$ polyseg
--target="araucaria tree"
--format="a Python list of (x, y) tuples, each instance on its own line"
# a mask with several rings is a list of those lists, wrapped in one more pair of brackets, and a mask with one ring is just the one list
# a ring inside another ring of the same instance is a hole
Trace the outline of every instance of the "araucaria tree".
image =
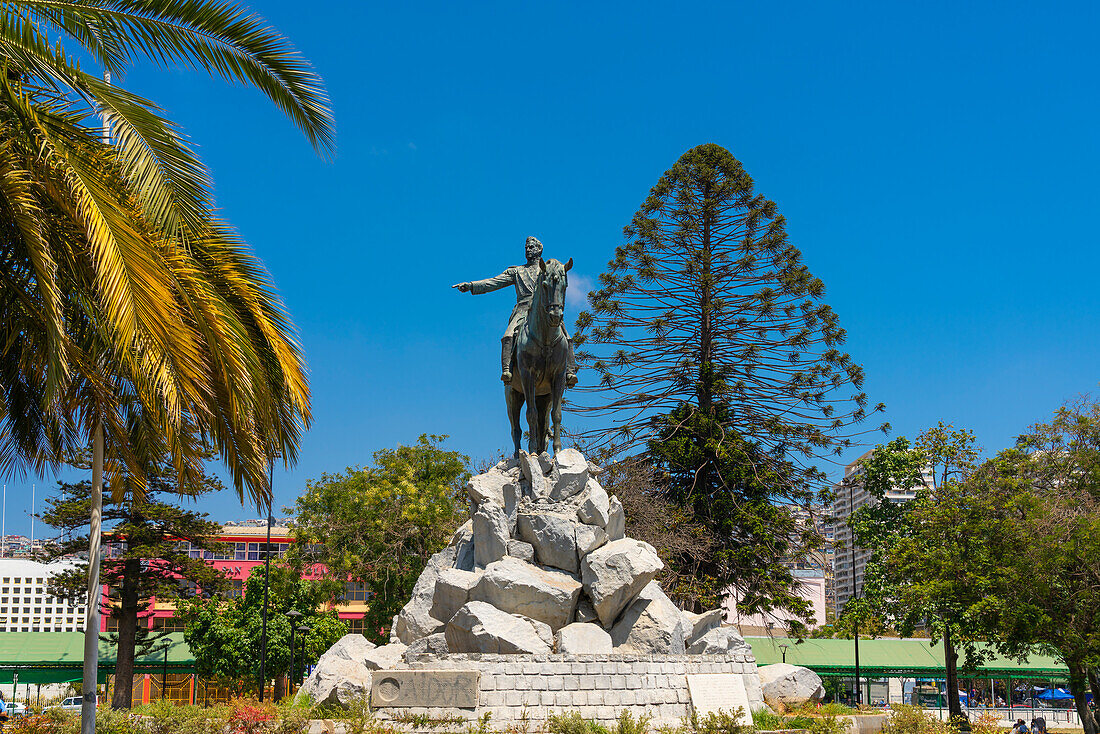
[[(754, 608), (765, 609), (783, 560), (816, 541), (792, 510), (812, 505), (825, 481), (814, 460), (845, 450), (868, 412), (861, 367), (840, 349), (846, 337), (833, 310), (822, 301), (825, 285), (808, 271), (797, 248), (789, 242), (775, 203), (754, 192), (752, 180), (735, 158), (721, 146), (708, 143), (689, 150), (660, 179), (624, 231), (625, 240), (600, 278), (600, 288), (589, 294), (590, 309), (578, 315), (575, 337), (579, 358), (597, 373), (597, 384), (581, 387), (575, 410), (612, 419), (611, 429), (594, 431), (585, 438), (617, 455), (644, 448), (658, 471), (658, 488), (709, 521), (726, 545), (722, 568), (712, 570), (727, 583), (740, 580)], [(760, 554), (744, 554), (749, 547), (761, 549)]]
[[(148, 628), (152, 599), (187, 598), (198, 590), (209, 596), (228, 585), (223, 574), (201, 558), (191, 557), (187, 547), (214, 551), (218, 546), (213, 540), (220, 527), (204, 514), (179, 506), (181, 490), (170, 465), (163, 463), (147, 471), (144, 489), (108, 487), (102, 520), (111, 528), (105, 539), (106, 552), (100, 568), (100, 580), (110, 589), (103, 612), (117, 621), (117, 633), (110, 635), (117, 646), (115, 678), (111, 703), (114, 708), (130, 708), (135, 654), (146, 649), (161, 636)], [(89, 481), (59, 484), (59, 494), (48, 501), (42, 520), (61, 531), (65, 540), (52, 548), (51, 555), (58, 558), (87, 550), (91, 486)], [(50, 579), (54, 594), (73, 597), (81, 596), (86, 585), (86, 561)], [(225, 487), (216, 478), (205, 476), (201, 484), (186, 491), (188, 502)]]

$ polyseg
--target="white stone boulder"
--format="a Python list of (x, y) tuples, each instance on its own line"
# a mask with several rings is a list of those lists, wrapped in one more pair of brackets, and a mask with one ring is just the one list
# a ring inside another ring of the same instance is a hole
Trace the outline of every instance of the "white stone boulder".
[(478, 506), (487, 501), (494, 501), (505, 510), (506, 514), (510, 514), (517, 504), (519, 492), (518, 483), (514, 477), (495, 467), (485, 473), (473, 476), (467, 484), (466, 490), (471, 501)]
[(444, 622), (431, 616), (430, 612), (433, 606), (436, 582), (442, 570), (453, 566), (465, 542), (465, 535), (456, 544), (449, 546), (431, 557), (414, 586), (410, 599), (394, 619), (391, 637), (407, 645), (418, 639), (442, 630)]
[(582, 582), (602, 624), (609, 628), (620, 613), (663, 567), (655, 549), (646, 542), (624, 538), (606, 544), (586, 555), (581, 565)]
[(443, 621), (447, 621), (464, 605), (470, 600), (470, 595), (482, 576), (482, 572), (478, 571), (471, 572), (455, 568), (448, 568), (441, 571), (436, 579), (432, 606), (429, 613), (433, 618)]
[(538, 567), (511, 557), (505, 557), (487, 567), (477, 586), (472, 592), (471, 599), (490, 604), (504, 612), (522, 615), (546, 623), (555, 631), (572, 621), (574, 612), (581, 589), (581, 584), (569, 574)]
[(728, 655), (732, 653), (750, 652), (751, 649), (738, 632), (735, 627), (716, 627), (710, 629), (687, 646), (687, 654), (716, 655)]
[(780, 704), (791, 707), (802, 705), (810, 701), (821, 701), (825, 693), (821, 678), (815, 673), (807, 668), (784, 663), (778, 663), (757, 668), (765, 702), (772, 706)]
[(325, 705), (349, 708), (360, 702), (366, 704), (369, 700), (372, 678), (371, 671), (362, 663), (338, 657), (327, 660), (323, 657), (303, 683), (297, 694), (297, 699), (311, 701), (316, 705)]
[(315, 668), (303, 684), (298, 696), (311, 698), (315, 703), (349, 707), (357, 699), (367, 700), (371, 685), (371, 673), (366, 663), (366, 658), (378, 648), (360, 634), (353, 633), (344, 636), (330, 647), (318, 660)]
[(576, 525), (575, 531), (576, 543), (576, 551), (579, 559), (582, 559), (591, 552), (604, 545), (608, 542), (608, 537), (605, 531), (601, 528), (590, 525), (582, 525)]
[(650, 582), (637, 596), (626, 609), (609, 632), (617, 651), (644, 654), (658, 654), (681, 655), (686, 653), (685, 634), (688, 628), (681, 611), (664, 593), (656, 582)]
[(325, 661), (338, 658), (362, 663), (368, 653), (376, 648), (376, 645), (361, 634), (351, 633), (343, 636), (318, 658), (318, 665)]
[(568, 448), (556, 453), (550, 475), (551, 491), (550, 495), (553, 500), (558, 501), (570, 498), (584, 490), (588, 480), (588, 462), (581, 452), (573, 448)]
[(371, 671), (382, 669), (392, 668), (404, 659), (404, 655), (408, 646), (400, 642), (396, 642), (374, 648), (366, 653), (363, 659), (363, 663)]
[(575, 532), (576, 523), (575, 518), (562, 514), (529, 509), (519, 513), (517, 528), (518, 535), (534, 547), (537, 560), (542, 564), (572, 572), (576, 572), (579, 568)]
[(558, 630), (554, 638), (554, 652), (565, 654), (590, 654), (611, 653), (613, 648), (612, 638), (599, 624), (574, 622)]
[(548, 499), (550, 494), (550, 483), (537, 456), (521, 452), (519, 459), (520, 469), (529, 486), (529, 496), (535, 499)]
[(508, 518), (502, 506), (493, 499), (488, 499), (479, 505), (472, 519), (475, 563), (479, 566), (485, 566), (504, 557), (507, 553), (510, 536)]
[(445, 633), (439, 632), (420, 639), (408, 646), (404, 654), (405, 660), (411, 662), (419, 657), (427, 655), (445, 655), (449, 653), (449, 649), (446, 640)]
[(533, 545), (524, 541), (518, 540), (510, 540), (508, 543), (508, 550), (507, 555), (527, 562), (534, 563), (535, 559), (535, 553)]
[(625, 511), (620, 501), (614, 496), (609, 497), (609, 519), (606, 526), (606, 530), (610, 540), (614, 541), (625, 538)]
[(700, 614), (696, 614), (685, 610), (683, 614), (689, 630), (686, 634), (686, 643), (689, 647), (709, 631), (722, 625), (724, 621), (724, 611), (720, 609), (715, 609)]
[(606, 492), (595, 479), (590, 478), (587, 483), (587, 488), (584, 494), (584, 498), (577, 512), (578, 518), (582, 523), (603, 528), (607, 527), (610, 517), (610, 509), (609, 498)]
[(599, 617), (591, 601), (586, 595), (582, 593), (578, 601), (574, 615), (574, 622), (587, 623), (591, 622), (595, 623), (599, 623)]
[(550, 652), (550, 647), (529, 620), (500, 610), (488, 603), (473, 601), (463, 606), (447, 625), (445, 633), (448, 648), (451, 652), (462, 653), (507, 654), (546, 654)]

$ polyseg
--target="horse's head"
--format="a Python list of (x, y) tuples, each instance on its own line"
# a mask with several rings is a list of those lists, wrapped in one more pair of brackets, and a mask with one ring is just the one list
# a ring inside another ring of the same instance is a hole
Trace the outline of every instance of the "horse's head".
[(567, 272), (571, 269), (573, 262), (571, 257), (564, 265), (558, 261), (553, 259), (546, 261), (540, 259), (541, 278), (539, 287), (543, 289), (542, 295), (550, 325), (556, 327), (563, 323), (567, 285)]

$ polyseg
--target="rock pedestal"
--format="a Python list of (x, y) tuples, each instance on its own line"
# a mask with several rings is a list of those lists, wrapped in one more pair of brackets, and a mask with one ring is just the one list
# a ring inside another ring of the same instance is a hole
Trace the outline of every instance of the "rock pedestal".
[[(369, 647), (344, 638), (323, 656), (301, 690), (316, 700), (346, 706), (350, 697), (370, 694), (372, 670), (401, 668), (481, 671), (476, 708), (438, 711), (427, 701), (424, 713), (458, 715), (473, 719), (488, 710), (497, 724), (525, 717), (541, 719), (554, 712), (573, 710), (610, 724), (623, 708), (654, 717), (654, 724), (674, 723), (691, 711), (686, 676), (712, 674), (740, 676), (748, 700), (755, 708), (764, 704), (751, 650), (717, 610), (700, 615), (680, 611), (653, 580), (664, 566), (651, 545), (625, 536), (623, 504), (606, 492), (595, 477), (601, 470), (572, 448), (551, 459), (547, 454), (504, 461), (467, 484), (473, 519), (455, 533), (449, 546), (430, 558), (407, 603), (394, 619), (389, 646)], [(389, 687), (373, 696), (375, 704), (397, 694), (398, 674), (380, 681)], [(519, 691), (518, 673), (531, 674), (530, 690)], [(382, 705), (375, 714), (385, 719), (388, 710)]]

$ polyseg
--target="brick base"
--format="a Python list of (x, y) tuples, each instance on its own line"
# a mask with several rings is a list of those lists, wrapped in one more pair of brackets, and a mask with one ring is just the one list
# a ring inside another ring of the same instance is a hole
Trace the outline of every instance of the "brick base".
[[(690, 674), (725, 673), (742, 675), (751, 710), (764, 706), (755, 660), (750, 653), (726, 656), (681, 655), (675, 656), (619, 654), (537, 656), (456, 654), (441, 656), (426, 655), (395, 667), (409, 669), (456, 669), (481, 671), (477, 709), (403, 708), (400, 713), (463, 717), (472, 720), (490, 712), (493, 728), (524, 719), (534, 722), (542, 721), (552, 714), (576, 711), (586, 718), (610, 725), (625, 708), (635, 716), (650, 715), (654, 726), (679, 724), (691, 711), (686, 676)], [(375, 712), (379, 719), (392, 719), (399, 711), (383, 707)]]

